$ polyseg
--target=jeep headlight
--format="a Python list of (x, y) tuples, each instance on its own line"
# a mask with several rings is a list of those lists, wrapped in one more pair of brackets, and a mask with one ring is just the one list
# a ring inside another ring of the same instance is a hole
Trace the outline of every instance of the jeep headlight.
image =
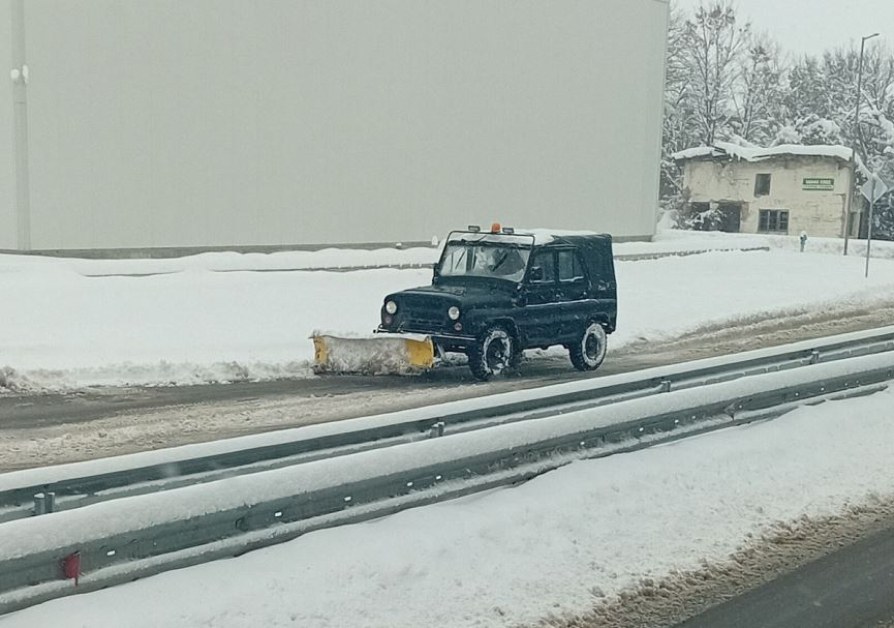
[(454, 321), (458, 320), (460, 316), (460, 311), (459, 307), (455, 306), (451, 306), (447, 311), (449, 319)]
[(385, 303), (385, 311), (389, 314), (393, 315), (397, 312), (398, 308), (397, 304), (394, 300), (390, 300)]

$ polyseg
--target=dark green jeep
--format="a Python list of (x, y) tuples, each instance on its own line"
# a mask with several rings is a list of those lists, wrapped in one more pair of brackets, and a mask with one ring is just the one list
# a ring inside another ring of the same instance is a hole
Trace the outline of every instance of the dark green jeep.
[(425, 334), (431, 338), (439, 355), (449, 352), (466, 353), (472, 373), (479, 379), (486, 380), (519, 366), (523, 350), (561, 345), (567, 347), (573, 366), (583, 371), (596, 369), (603, 361), (606, 350), (606, 336), (616, 329), (617, 301), (611, 235), (565, 235), (542, 232), (519, 232), (497, 228), (489, 234), (471, 227), (469, 231), (450, 233), (434, 273), (432, 285), (402, 291), (386, 296), (381, 311), (380, 332)]

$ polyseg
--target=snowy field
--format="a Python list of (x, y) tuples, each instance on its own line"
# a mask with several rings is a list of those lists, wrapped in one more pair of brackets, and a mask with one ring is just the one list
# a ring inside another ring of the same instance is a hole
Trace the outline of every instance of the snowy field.
[[(0, 303), (0, 389), (28, 390), (76, 388), (95, 385), (168, 385), (310, 376), (312, 345), (308, 337), (316, 329), (363, 335), (376, 327), (382, 298), (389, 292), (430, 282), (430, 270), (381, 269), (341, 272), (295, 270), (344, 266), (429, 263), (437, 257), (437, 249), (394, 249), (374, 251), (325, 251), (264, 254), (211, 253), (173, 260), (82, 260), (0, 255), (0, 291), (7, 296)], [(769, 312), (782, 312), (894, 298), (894, 246), (876, 242), (869, 280), (863, 278), (862, 242), (853, 241), (849, 257), (836, 254), (840, 241), (810, 239), (807, 253), (797, 253), (797, 238), (666, 232), (653, 243), (616, 244), (615, 251), (619, 255), (759, 246), (770, 246), (770, 252), (719, 253), (618, 263), (619, 301), (618, 332), (610, 338), (610, 353), (635, 340), (669, 338), (703, 324), (737, 320)]]

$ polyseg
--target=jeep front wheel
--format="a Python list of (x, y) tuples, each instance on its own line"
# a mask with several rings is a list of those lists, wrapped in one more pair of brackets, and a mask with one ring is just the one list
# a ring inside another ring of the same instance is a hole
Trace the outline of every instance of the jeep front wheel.
[(494, 325), (485, 330), (478, 338), (474, 345), (469, 350), (469, 367), (474, 376), (480, 380), (485, 381), (502, 374), (519, 361), (516, 357), (516, 344), (510, 332), (500, 325)]
[(607, 337), (604, 329), (599, 323), (591, 321), (584, 330), (579, 340), (569, 346), (570, 359), (575, 368), (581, 371), (587, 371), (594, 370), (602, 364), (606, 353), (607, 343)]

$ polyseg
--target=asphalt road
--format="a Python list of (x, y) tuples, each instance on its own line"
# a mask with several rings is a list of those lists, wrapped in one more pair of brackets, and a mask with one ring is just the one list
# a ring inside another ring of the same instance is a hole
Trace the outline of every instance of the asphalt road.
[(276, 396), (305, 397), (360, 394), (365, 391), (394, 389), (403, 391), (420, 383), (398, 377), (367, 377), (343, 376), (305, 379), (166, 387), (97, 388), (67, 393), (33, 394), (0, 396), (0, 430), (38, 428), (61, 424), (80, 423), (134, 411), (168, 408), (211, 402), (241, 402)]
[(888, 625), (894, 618), (894, 528), (890, 528), (801, 567), (793, 572), (738, 597), (716, 606), (685, 622), (678, 624), (678, 628), (868, 628)]

